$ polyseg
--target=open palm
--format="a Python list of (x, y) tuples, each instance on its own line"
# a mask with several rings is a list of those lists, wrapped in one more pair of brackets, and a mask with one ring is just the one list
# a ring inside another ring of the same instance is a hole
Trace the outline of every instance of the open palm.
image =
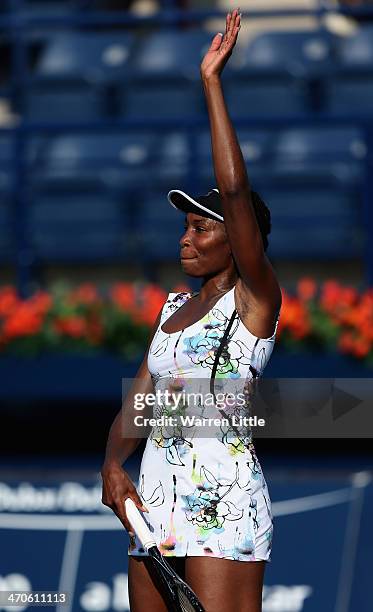
[(228, 13), (226, 19), (226, 29), (223, 37), (220, 33), (215, 36), (210, 47), (201, 64), (201, 74), (202, 78), (208, 78), (213, 75), (220, 75), (231, 54), (236, 43), (241, 22), (241, 16), (237, 8), (232, 13)]

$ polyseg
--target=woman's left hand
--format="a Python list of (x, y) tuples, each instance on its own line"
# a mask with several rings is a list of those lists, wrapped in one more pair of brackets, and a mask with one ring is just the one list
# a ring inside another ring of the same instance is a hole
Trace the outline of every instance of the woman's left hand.
[(238, 9), (234, 9), (232, 13), (228, 13), (226, 19), (226, 29), (223, 37), (221, 33), (220, 33), (215, 36), (210, 47), (201, 64), (201, 75), (202, 79), (207, 79), (214, 75), (219, 76), (232, 53), (234, 47), (236, 43), (240, 28), (241, 16)]

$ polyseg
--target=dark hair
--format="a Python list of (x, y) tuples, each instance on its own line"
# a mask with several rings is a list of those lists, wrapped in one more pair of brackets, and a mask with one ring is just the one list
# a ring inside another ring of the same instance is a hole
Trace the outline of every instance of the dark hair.
[(271, 230), (271, 216), (270, 211), (258, 193), (252, 190), (251, 191), (251, 197), (257, 220), (262, 237), (264, 251), (266, 251), (268, 247), (268, 241), (267, 237)]

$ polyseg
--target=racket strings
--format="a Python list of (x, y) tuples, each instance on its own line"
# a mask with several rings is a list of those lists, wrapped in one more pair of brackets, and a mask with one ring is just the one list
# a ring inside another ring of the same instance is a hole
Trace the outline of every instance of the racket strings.
[(199, 606), (196, 606), (191, 600), (183, 591), (179, 586), (177, 589), (177, 595), (182, 612), (198, 612), (203, 609)]
[(150, 554), (161, 577), (172, 594), (175, 604), (174, 611), (181, 612), (204, 612), (204, 609), (192, 589), (180, 578), (163, 557), (158, 550), (150, 551), (149, 549)]

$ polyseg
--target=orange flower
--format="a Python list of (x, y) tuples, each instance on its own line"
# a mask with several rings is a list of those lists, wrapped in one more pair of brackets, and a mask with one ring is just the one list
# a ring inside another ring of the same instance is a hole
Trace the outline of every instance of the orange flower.
[(35, 311), (44, 316), (50, 309), (52, 307), (53, 301), (51, 297), (47, 292), (39, 291), (32, 296), (28, 301)]
[(123, 283), (117, 283), (112, 287), (110, 292), (110, 296), (113, 302), (122, 310), (128, 312), (133, 312), (136, 308), (136, 298), (135, 289), (134, 285), (130, 283)]
[(299, 298), (303, 301), (307, 301), (315, 297), (317, 289), (316, 282), (312, 278), (308, 277), (304, 277), (299, 280), (297, 287), (297, 291)]
[(102, 341), (103, 337), (104, 329), (102, 324), (100, 320), (97, 316), (93, 316), (88, 319), (87, 324), (87, 337), (92, 344), (98, 344)]
[(328, 280), (323, 283), (321, 290), (320, 304), (323, 306), (326, 311), (333, 311), (339, 302), (341, 287), (337, 281), (333, 280)]
[(141, 296), (142, 302), (147, 304), (154, 303), (158, 304), (161, 307), (167, 299), (167, 295), (165, 291), (161, 288), (156, 285), (148, 285), (143, 288)]
[(3, 336), (6, 341), (8, 341), (14, 338), (33, 335), (38, 333), (41, 329), (43, 324), (43, 316), (33, 306), (26, 302), (24, 302), (19, 304), (8, 318), (4, 321), (3, 328)]
[(360, 337), (355, 340), (352, 350), (353, 355), (359, 358), (363, 358), (363, 357), (367, 356), (371, 349), (371, 343), (368, 339)]
[(309, 333), (311, 328), (307, 309), (304, 303), (295, 298), (290, 296), (283, 290), (283, 299), (280, 320), (279, 319), (278, 331), (282, 332), (283, 330), (288, 329), (290, 334), (297, 339), (302, 339)]
[(71, 292), (69, 299), (70, 303), (77, 304), (77, 303), (89, 305), (100, 301), (100, 297), (96, 287), (91, 283), (84, 283)]
[(70, 316), (68, 317), (60, 318), (54, 321), (54, 326), (56, 330), (61, 334), (69, 336), (73, 338), (80, 338), (86, 335), (87, 329), (86, 322), (83, 317), (77, 316)]
[(355, 341), (353, 333), (348, 331), (344, 331), (339, 338), (338, 342), (338, 346), (339, 350), (343, 353), (350, 353), (352, 350)]

